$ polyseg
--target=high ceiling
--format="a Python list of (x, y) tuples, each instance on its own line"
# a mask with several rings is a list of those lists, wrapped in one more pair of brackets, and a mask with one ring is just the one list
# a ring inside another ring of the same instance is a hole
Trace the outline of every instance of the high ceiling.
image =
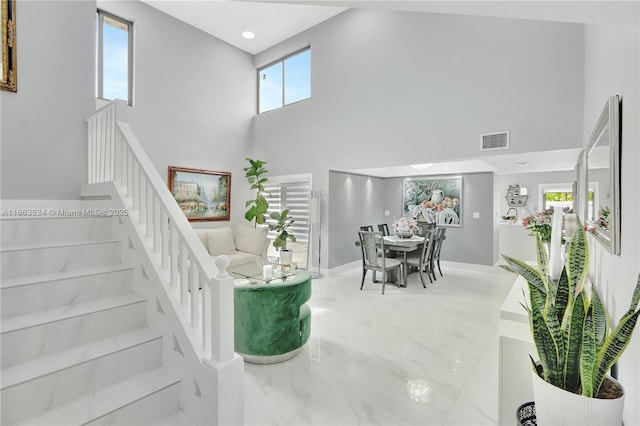
[[(257, 54), (350, 8), (367, 8), (432, 13), (440, 13), (540, 20), (586, 24), (638, 26), (640, 21), (640, 0), (628, 1), (603, 0), (599, 1), (543, 1), (484, 1), (478, 1), (374, 0), (140, 0), (155, 8), (251, 54)], [(500, 174), (573, 169), (579, 149), (499, 155), (439, 163), (418, 168), (408, 165), (404, 166), (369, 169), (345, 170), (351, 172), (383, 177), (472, 172), (494, 172)], [(245, 30), (255, 33), (255, 39), (246, 39), (241, 35)]]
[[(256, 54), (350, 8), (370, 8), (422, 12), (505, 17), (596, 24), (639, 25), (639, 1), (454, 1), (431, 1), (335, 0), (141, 0), (145, 3), (245, 51), (252, 54)], [(255, 39), (249, 40), (241, 37), (244, 31), (255, 32)]]

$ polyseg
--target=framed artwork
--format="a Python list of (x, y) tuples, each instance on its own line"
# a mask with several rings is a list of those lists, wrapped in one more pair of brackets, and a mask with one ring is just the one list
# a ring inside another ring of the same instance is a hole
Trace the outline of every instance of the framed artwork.
[(461, 176), (424, 176), (420, 177), (405, 178), (403, 182), (403, 213), (413, 218), (419, 222), (424, 222), (441, 226), (462, 227), (462, 223), (463, 181)]
[(168, 182), (169, 190), (189, 221), (230, 221), (230, 201), (231, 173), (193, 169), (169, 166), (168, 175)]

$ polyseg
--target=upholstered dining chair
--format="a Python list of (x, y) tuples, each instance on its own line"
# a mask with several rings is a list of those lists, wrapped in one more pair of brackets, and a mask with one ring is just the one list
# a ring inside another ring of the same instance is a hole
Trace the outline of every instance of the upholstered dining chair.
[(431, 276), (433, 272), (433, 263), (432, 258), (436, 241), (436, 235), (438, 231), (435, 229), (429, 229), (425, 235), (425, 241), (422, 249), (417, 256), (407, 256), (407, 269), (411, 266), (417, 267), (423, 287), (426, 288), (424, 277), (424, 273), (426, 273), (429, 279), (430, 283), (433, 283)]
[(360, 230), (363, 231), (368, 231), (373, 232), (374, 230), (372, 225), (368, 225), (364, 226), (360, 226)]
[(436, 228), (437, 233), (435, 236), (435, 245), (433, 249), (434, 250), (432, 258), (432, 273), (435, 280), (435, 266), (437, 265), (438, 270), (441, 276), (443, 276), (440, 265), (440, 254), (443, 242), (445, 238), (446, 228), (442, 227)]
[(402, 263), (398, 260), (385, 257), (384, 254), (385, 249), (384, 244), (384, 240), (381, 232), (363, 231), (358, 231), (362, 255), (362, 274), (361, 291), (363, 287), (367, 271), (370, 270), (374, 273), (378, 272), (382, 272), (382, 293), (384, 296), (385, 286), (387, 283), (392, 284), (387, 281), (389, 271), (397, 270), (396, 277), (397, 281), (396, 286), (400, 286), (401, 272)]

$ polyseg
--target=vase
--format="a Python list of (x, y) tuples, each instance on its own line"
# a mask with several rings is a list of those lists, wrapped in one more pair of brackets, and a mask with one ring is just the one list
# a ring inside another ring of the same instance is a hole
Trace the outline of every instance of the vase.
[[(533, 389), (535, 404), (537, 425), (541, 426), (560, 425), (592, 426), (609, 425), (621, 426), (624, 401), (624, 391), (621, 397), (614, 399), (607, 399), (591, 398), (576, 394), (557, 387), (543, 380), (537, 372), (532, 370)], [(604, 380), (611, 381), (622, 389), (621, 385), (613, 378), (608, 377)]]
[(280, 252), (280, 264), (288, 266), (291, 265), (292, 261), (293, 251), (289, 249), (281, 249)]
[(413, 237), (414, 234), (413, 231), (402, 231), (396, 230), (395, 234), (396, 236), (396, 237), (405, 239)]

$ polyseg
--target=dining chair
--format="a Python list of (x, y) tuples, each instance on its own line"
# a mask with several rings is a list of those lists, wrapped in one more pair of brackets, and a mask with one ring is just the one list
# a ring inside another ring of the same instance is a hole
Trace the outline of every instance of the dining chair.
[(432, 271), (435, 280), (435, 265), (437, 265), (439, 273), (440, 273), (441, 277), (443, 276), (440, 265), (440, 254), (442, 246), (445, 236), (446, 228), (440, 227), (435, 229), (439, 232), (435, 237), (435, 243), (434, 250), (432, 258)]
[(385, 286), (387, 283), (392, 284), (387, 282), (388, 272), (397, 270), (396, 276), (398, 281), (395, 285), (400, 287), (401, 273), (402, 262), (396, 259), (388, 258), (384, 255), (385, 248), (382, 233), (370, 231), (358, 231), (362, 256), (362, 280), (360, 289), (362, 291), (367, 271), (372, 270), (374, 275), (377, 271), (382, 273), (382, 293), (384, 296)]
[(372, 225), (368, 225), (364, 226), (360, 226), (360, 230), (362, 231), (366, 231), (373, 232), (374, 230)]
[(383, 236), (388, 236), (390, 235), (388, 226), (385, 222), (384, 224), (378, 224), (378, 230), (380, 233), (381, 231)]
[(429, 229), (425, 235), (425, 240), (421, 252), (416, 256), (407, 256), (407, 263), (406, 267), (415, 266), (418, 270), (423, 287), (426, 288), (424, 277), (424, 273), (427, 273), (430, 283), (433, 283), (432, 277), (433, 265), (432, 258), (436, 242), (436, 238), (435, 236), (438, 231), (434, 229)]

